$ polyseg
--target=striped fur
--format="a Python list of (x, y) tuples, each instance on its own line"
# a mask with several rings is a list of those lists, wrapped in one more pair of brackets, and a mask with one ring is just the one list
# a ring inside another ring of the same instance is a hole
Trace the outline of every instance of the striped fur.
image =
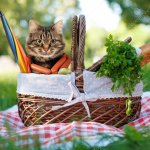
[(47, 27), (42, 26), (37, 23), (36, 21), (32, 20), (30, 20), (29, 23), (29, 33), (26, 42), (26, 49), (28, 53), (28, 54), (31, 58), (32, 63), (33, 63), (49, 68), (51, 68), (55, 63), (64, 53), (65, 44), (64, 39), (62, 32), (62, 27), (63, 23), (62, 20), (59, 21), (55, 24), (51, 26)]

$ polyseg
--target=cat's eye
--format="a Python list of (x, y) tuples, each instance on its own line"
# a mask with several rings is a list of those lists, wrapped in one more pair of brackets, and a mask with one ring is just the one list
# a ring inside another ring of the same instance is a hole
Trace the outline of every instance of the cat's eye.
[(56, 42), (55, 38), (54, 40), (53, 38), (51, 41), (52, 44), (55, 44)]
[(42, 44), (42, 40), (38, 39), (36, 40), (37, 44), (41, 45)]

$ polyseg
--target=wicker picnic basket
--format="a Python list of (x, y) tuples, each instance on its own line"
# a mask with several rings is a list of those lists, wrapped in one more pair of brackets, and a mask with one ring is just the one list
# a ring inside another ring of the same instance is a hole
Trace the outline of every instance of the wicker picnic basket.
[[(51, 110), (52, 106), (63, 105), (67, 103), (67, 101), (59, 99), (50, 98), (46, 98), (38, 96), (32, 96), (22, 94), (18, 94), (18, 101), (19, 99), (18, 106), (19, 114), (25, 126), (29, 126), (42, 124), (57, 123), (66, 123), (74, 121), (82, 121), (86, 122), (88, 121), (92, 121), (114, 126), (119, 127), (128, 123), (134, 120), (139, 117), (141, 106), (141, 96), (137, 96), (131, 97), (132, 105), (132, 112), (130, 116), (126, 116), (126, 101), (128, 97), (123, 97), (99, 99), (95, 101), (87, 101), (90, 110), (91, 118), (89, 118), (85, 109), (81, 102), (75, 104), (58, 110)], [(83, 78), (82, 73), (84, 69), (84, 55), (85, 33), (85, 17), (80, 14), (79, 21), (77, 16), (74, 17), (72, 21), (72, 36), (71, 59), (71, 68), (73, 72), (75, 72), (76, 77), (76, 81), (75, 83), (79, 91), (83, 93)]]

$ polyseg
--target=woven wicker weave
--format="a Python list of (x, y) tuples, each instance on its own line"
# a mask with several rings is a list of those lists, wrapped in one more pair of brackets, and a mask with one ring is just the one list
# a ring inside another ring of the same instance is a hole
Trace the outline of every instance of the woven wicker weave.
[[(126, 116), (126, 99), (129, 97), (124, 97), (104, 99), (97, 99), (96, 101), (92, 102), (87, 102), (87, 103), (90, 109), (91, 117), (92, 118), (88, 118), (87, 113), (82, 103), (80, 102), (71, 106), (66, 107), (58, 110), (51, 110), (52, 106), (63, 105), (67, 103), (65, 100), (53, 99), (34, 96), (30, 96), (26, 95), (18, 94), (18, 100), (19, 100), (18, 104), (19, 114), (25, 126), (37, 125), (42, 124), (55, 123), (62, 122), (62, 123), (75, 121), (95, 121), (97, 122), (115, 126), (115, 127), (119, 127), (129, 122), (134, 120), (139, 117), (141, 106), (141, 98), (140, 96), (136, 97), (131, 97), (132, 103), (132, 112), (130, 116)], [(83, 89), (83, 79), (81, 75), (83, 71), (84, 67), (84, 54), (85, 32), (85, 18), (82, 14), (79, 18), (79, 22), (77, 16), (74, 17), (72, 23), (72, 45), (71, 49), (72, 53), (71, 59), (72, 57), (71, 65), (72, 65), (71, 69), (75, 72), (76, 76), (76, 85), (78, 88), (80, 92), (84, 92)]]
[(19, 107), (19, 113), (22, 120), (26, 126), (44, 124), (61, 122), (62, 123), (67, 122), (71, 122), (75, 120), (86, 121), (94, 121), (114, 126), (119, 127), (129, 122), (134, 120), (139, 116), (141, 105), (140, 101), (142, 97), (132, 97), (132, 103), (133, 101), (132, 108), (132, 112), (131, 116), (128, 117), (125, 112), (126, 112), (126, 106), (125, 104), (126, 98), (120, 98), (112, 99), (114, 98), (106, 99), (98, 99), (97, 101), (93, 102), (87, 102), (90, 109), (91, 116), (91, 120), (87, 117), (87, 113), (82, 103), (78, 103), (74, 105), (54, 111), (51, 110), (51, 107), (55, 105), (63, 105), (67, 102), (60, 100), (56, 99), (52, 99), (40, 97), (35, 97), (31, 98), (30, 96), (18, 95), (19, 101), (18, 105)]

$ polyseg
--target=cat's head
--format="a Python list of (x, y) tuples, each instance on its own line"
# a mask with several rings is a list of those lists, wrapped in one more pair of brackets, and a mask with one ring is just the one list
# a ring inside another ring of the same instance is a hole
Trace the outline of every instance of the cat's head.
[(57, 23), (47, 27), (39, 25), (36, 21), (32, 20), (30, 20), (29, 23), (29, 33), (26, 42), (26, 49), (28, 53), (29, 56), (34, 57), (37, 61), (42, 62), (49, 61), (53, 59), (57, 58), (63, 55), (64, 53), (65, 44), (62, 31), (63, 21), (61, 20), (57, 22)]

